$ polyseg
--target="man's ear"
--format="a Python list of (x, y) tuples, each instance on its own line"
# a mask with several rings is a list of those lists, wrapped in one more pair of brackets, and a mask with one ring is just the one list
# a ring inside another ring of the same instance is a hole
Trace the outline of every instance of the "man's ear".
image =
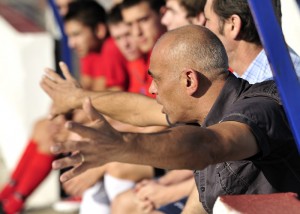
[(107, 34), (107, 28), (105, 24), (103, 23), (99, 23), (96, 27), (95, 32), (95, 36), (96, 34), (97, 38), (101, 40), (105, 38)]
[(205, 25), (206, 20), (203, 12), (199, 12), (201, 13), (197, 14), (197, 16), (192, 18), (191, 20), (192, 24), (203, 26)]
[(239, 35), (241, 30), (242, 24), (241, 18), (237, 15), (233, 14), (230, 18), (226, 20), (226, 22), (227, 28), (226, 29), (229, 36), (233, 39), (237, 39)]
[(183, 79), (187, 93), (190, 95), (192, 95), (196, 93), (198, 89), (199, 81), (198, 76), (198, 72), (192, 69), (185, 69), (183, 73)]

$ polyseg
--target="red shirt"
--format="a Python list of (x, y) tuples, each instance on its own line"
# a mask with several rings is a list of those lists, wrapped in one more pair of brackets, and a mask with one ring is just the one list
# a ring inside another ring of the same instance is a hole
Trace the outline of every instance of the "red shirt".
[(152, 80), (151, 76), (149, 75), (148, 74), (148, 70), (150, 57), (150, 53), (146, 55), (128, 63), (129, 81), (129, 87), (128, 91), (130, 92), (143, 94), (153, 98), (155, 96), (149, 93), (149, 88), (151, 84)]
[(106, 80), (106, 87), (118, 86), (126, 90), (128, 87), (128, 78), (127, 61), (121, 53), (115, 44), (112, 38), (107, 38), (104, 42), (99, 53), (90, 53), (86, 56), (80, 59), (80, 65), (81, 73), (88, 76), (92, 78), (96, 78), (102, 76), (104, 76)]

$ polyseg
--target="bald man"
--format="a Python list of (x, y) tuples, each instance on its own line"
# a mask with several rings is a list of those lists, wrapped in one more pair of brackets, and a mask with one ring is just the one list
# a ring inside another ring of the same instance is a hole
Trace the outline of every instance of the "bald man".
[[(158, 41), (153, 50), (150, 62), (149, 73), (153, 79), (149, 91), (156, 95), (157, 104), (153, 105), (156, 119), (148, 119), (149, 123), (199, 123), (201, 127), (186, 125), (174, 126), (165, 131), (149, 134), (123, 133), (115, 131), (92, 106), (90, 100), (86, 100), (83, 104), (83, 108), (93, 122), (91, 127), (84, 126), (70, 121), (65, 125), (69, 130), (81, 135), (85, 140), (60, 143), (56, 143), (52, 148), (52, 153), (75, 152), (73, 156), (55, 161), (52, 166), (56, 169), (72, 166), (75, 167), (61, 176), (61, 181), (64, 182), (90, 168), (114, 161), (144, 164), (169, 169), (191, 169), (196, 170), (195, 177), (201, 202), (201, 206), (206, 212), (211, 213), (215, 200), (219, 195), (234, 194), (262, 194), (278, 192), (293, 192), (300, 193), (299, 171), (300, 163), (300, 158), (283, 109), (278, 97), (275, 83), (272, 81), (251, 85), (247, 81), (237, 78), (228, 71), (228, 60), (225, 49), (220, 40), (206, 28), (191, 25), (168, 32)], [(79, 106), (73, 105), (82, 102), (88, 95), (99, 112), (117, 116), (130, 109), (135, 112), (150, 99), (142, 96), (123, 93), (90, 93), (79, 88), (68, 72), (67, 68), (62, 65), (66, 80), (59, 77), (54, 71), (48, 70), (41, 84), (43, 88), (55, 102), (65, 102), (65, 110)], [(104, 108), (106, 100), (110, 100), (110, 108)], [(121, 102), (129, 96), (134, 102)], [(128, 121), (137, 121), (130, 118)]]

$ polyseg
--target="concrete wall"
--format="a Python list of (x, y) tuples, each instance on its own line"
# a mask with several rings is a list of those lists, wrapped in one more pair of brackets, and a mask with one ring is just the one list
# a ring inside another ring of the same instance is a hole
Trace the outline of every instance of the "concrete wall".
[(282, 24), (283, 32), (285, 36), (285, 38), (288, 44), (300, 55), (300, 9), (297, 5), (295, 0), (283, 0), (281, 1), (282, 7), (282, 16), (283, 14), (282, 20)]
[[(0, 39), (1, 43), (0, 54), (0, 117), (1, 121), (0, 126), (0, 150), (7, 173), (13, 169), (25, 147), (34, 123), (37, 119), (46, 115), (50, 105), (50, 100), (40, 87), (39, 82), (42, 76), (45, 67), (53, 67), (54, 63), (53, 52), (53, 45), (51, 37), (46, 33), (19, 33), (13, 28), (0, 16)], [(57, 179), (57, 175), (51, 174), (50, 179), (40, 187), (41, 188), (30, 198), (29, 203), (39, 205), (48, 203), (57, 199), (58, 193), (58, 188), (53, 188), (58, 185)]]

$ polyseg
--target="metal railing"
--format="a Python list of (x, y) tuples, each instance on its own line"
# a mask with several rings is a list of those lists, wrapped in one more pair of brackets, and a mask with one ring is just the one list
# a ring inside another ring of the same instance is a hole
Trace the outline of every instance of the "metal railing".
[[(300, 153), (300, 83), (296, 75), (296, 73), (283, 35), (282, 30), (276, 18), (276, 17), (271, 0), (248, 0), (261, 40), (273, 72), (274, 79), (278, 88), (279, 92), (289, 123), (297, 144), (299, 155)], [(300, 0), (296, 0), (299, 6)]]
[(65, 62), (68, 66), (70, 71), (72, 72), (72, 58), (71, 51), (68, 45), (68, 39), (65, 33), (63, 23), (62, 18), (59, 13), (56, 5), (54, 1), (55, 0), (48, 0), (49, 4), (50, 5), (54, 15), (55, 19), (56, 22), (58, 26), (62, 37), (60, 45), (61, 43), (60, 51), (62, 59), (61, 60)]

